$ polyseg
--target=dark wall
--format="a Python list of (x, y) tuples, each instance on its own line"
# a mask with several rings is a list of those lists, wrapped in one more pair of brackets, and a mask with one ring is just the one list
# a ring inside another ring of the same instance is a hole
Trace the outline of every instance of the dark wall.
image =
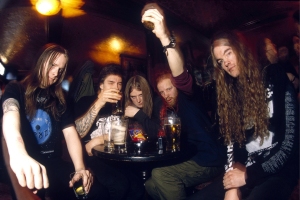
[(86, 59), (90, 59), (99, 67), (112, 62), (121, 64), (120, 55), (124, 54), (146, 59), (147, 53), (146, 46), (146, 42), (144, 30), (136, 28), (127, 24), (124, 24), (104, 18), (95, 14), (86, 14), (79, 17), (63, 19), (63, 27), (62, 31), (61, 42), (70, 52), (71, 58), (70, 62), (71, 66), (75, 66)]
[(20, 70), (26, 70), (30, 69), (31, 63), (35, 53), (41, 46), (45, 44), (47, 40), (45, 26), (45, 17), (38, 14), (29, 7), (17, 7), (15, 8), (9, 8), (0, 10), (0, 57), (1, 61), (10, 66), (14, 66)]
[[(146, 72), (148, 76), (152, 76), (152, 68), (155, 63), (165, 60), (161, 45), (151, 32), (147, 31), (140, 22), (140, 12), (138, 5), (133, 12), (129, 10), (131, 6), (124, 7), (123, 3), (116, 1), (102, 0), (102, 10), (96, 9), (92, 10), (96, 4), (96, 0), (89, 4), (83, 5), (84, 9), (76, 10), (81, 14), (66, 17), (62, 10), (57, 16), (51, 17), (46, 17), (37, 13), (37, 11), (29, 6), (25, 6), (4, 8), (0, 10), (0, 59), (4, 62), (17, 69), (21, 72), (30, 70), (32, 61), (36, 51), (43, 45), (48, 42), (56, 42), (66, 47), (70, 53), (70, 61), (68, 71), (69, 76), (88, 59), (92, 60), (95, 63), (96, 71), (100, 71), (101, 67), (106, 64), (112, 62), (121, 64), (127, 67), (132, 65), (135, 69), (137, 66), (146, 67)], [(187, 24), (180, 22), (173, 18), (167, 16), (169, 27), (176, 34), (177, 44), (182, 47), (186, 62), (190, 64), (186, 66), (191, 69), (196, 68), (203, 67), (209, 55), (209, 38), (202, 35), (201, 31), (193, 29)], [(285, 43), (289, 43), (290, 37), (296, 32), (293, 25), (293, 21), (291, 16), (290, 16), (272, 23), (267, 23), (253, 28), (242, 30), (249, 41), (252, 48), (255, 48), (256, 42), (259, 38), (265, 35), (271, 35), (275, 44), (280, 45)], [(117, 5), (124, 8), (121, 14), (112, 8)], [(114, 10), (117, 17), (112, 17)], [(127, 16), (126, 13), (129, 13), (127, 18), (121, 16)], [(77, 13), (72, 10), (72, 14)], [(135, 19), (128, 20), (130, 17)]]

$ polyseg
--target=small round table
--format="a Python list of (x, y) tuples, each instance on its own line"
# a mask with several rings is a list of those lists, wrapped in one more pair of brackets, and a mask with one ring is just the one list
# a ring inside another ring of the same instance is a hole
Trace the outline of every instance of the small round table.
[(180, 159), (187, 155), (187, 151), (180, 151), (172, 152), (156, 150), (152, 149), (153, 150), (140, 150), (140, 151), (133, 148), (128, 148), (125, 150), (117, 150), (115, 149), (110, 151), (106, 150), (105, 151), (104, 145), (98, 145), (94, 147), (93, 147), (92, 151), (93, 155), (104, 159), (119, 161), (138, 162), (142, 162), (163, 161)]
[(128, 164), (134, 167), (139, 170), (144, 182), (148, 178), (152, 168), (157, 167), (179, 163), (189, 159), (193, 154), (193, 150), (182, 150), (174, 152), (158, 150), (153, 144), (146, 145), (142, 148), (137, 148), (132, 144), (127, 144), (127, 148), (123, 149), (116, 149), (109, 151), (105, 149), (103, 144), (99, 145), (96, 145), (92, 150), (93, 155), (101, 159), (108, 161), (116, 162), (120, 162)]

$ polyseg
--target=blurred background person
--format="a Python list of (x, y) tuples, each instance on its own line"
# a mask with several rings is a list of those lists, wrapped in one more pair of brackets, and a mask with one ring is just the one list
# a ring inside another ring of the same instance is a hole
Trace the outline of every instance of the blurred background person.
[(278, 61), (281, 66), (285, 68), (284, 69), (289, 79), (292, 83), (295, 89), (296, 93), (300, 92), (299, 91), (299, 76), (296, 70), (296, 69), (291, 62), (290, 57), (289, 51), (287, 47), (286, 46), (282, 46), (278, 48), (278, 57), (279, 61)]
[(299, 73), (299, 65), (300, 59), (299, 61), (300, 47), (300, 42), (299, 37), (298, 35), (294, 35), (292, 38), (293, 44), (293, 52), (291, 60), (292, 63), (297, 72), (298, 75)]
[(264, 67), (268, 65), (278, 63), (278, 54), (276, 46), (269, 37), (265, 37), (263, 38), (262, 38), (258, 41), (257, 50), (258, 55), (259, 63)]
[(264, 37), (259, 40), (257, 44), (257, 52), (259, 63), (263, 68), (270, 66), (276, 67), (279, 66), (283, 68), (290, 81), (293, 85), (296, 93), (298, 94), (299, 90), (299, 77), (294, 67), (290, 65), (291, 64), (287, 61), (288, 57), (288, 52), (286, 52), (287, 48), (282, 48), (280, 52), (281, 52), (281, 60), (279, 59), (278, 52), (276, 46), (269, 37)]

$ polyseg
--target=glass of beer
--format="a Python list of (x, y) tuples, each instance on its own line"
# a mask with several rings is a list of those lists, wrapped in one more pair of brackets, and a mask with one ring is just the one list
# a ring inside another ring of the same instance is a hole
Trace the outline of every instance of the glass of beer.
[(112, 121), (111, 128), (111, 132), (113, 140), (115, 150), (116, 149), (124, 149), (126, 145), (127, 132), (128, 128), (128, 119), (122, 117), (116, 120)]
[[(123, 115), (122, 100), (123, 99), (119, 100), (115, 103), (117, 104), (111, 104), (113, 105), (112, 114), (117, 116), (121, 116)], [(118, 94), (122, 95), (122, 92), (118, 92)]]
[(88, 197), (85, 191), (83, 184), (83, 176), (82, 174), (77, 172), (74, 172), (70, 174), (71, 181), (73, 182), (73, 189), (77, 199), (88, 199)]
[(167, 117), (163, 119), (164, 121), (164, 129), (166, 141), (166, 151), (177, 152), (175, 151), (180, 151), (180, 141), (181, 127), (181, 123), (180, 118), (176, 117)]
[[(149, 9), (157, 9), (160, 13), (164, 13), (162, 11), (156, 3), (147, 3), (144, 7), (141, 12), (141, 16), (143, 16), (146, 10), (147, 11)], [(144, 21), (143, 23), (144, 27), (152, 31), (153, 29), (154, 31), (155, 26), (153, 22), (148, 21)]]
[(114, 146), (111, 130), (111, 125), (112, 121), (111, 117), (107, 117), (106, 120), (104, 127), (103, 140), (104, 138), (104, 149), (107, 151), (111, 151), (113, 150)]

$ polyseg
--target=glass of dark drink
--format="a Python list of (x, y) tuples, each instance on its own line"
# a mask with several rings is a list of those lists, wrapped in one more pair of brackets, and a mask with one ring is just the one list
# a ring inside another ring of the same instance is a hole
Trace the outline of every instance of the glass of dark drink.
[(88, 197), (85, 191), (83, 184), (83, 176), (82, 174), (77, 172), (74, 172), (70, 174), (70, 177), (73, 183), (73, 189), (77, 199), (88, 199)]
[(166, 141), (166, 151), (177, 152), (175, 151), (180, 151), (180, 141), (181, 127), (181, 123), (180, 118), (176, 117), (167, 117), (163, 119), (164, 121), (164, 129)]
[[(141, 12), (141, 16), (143, 16), (145, 12), (146, 11), (150, 9), (157, 9), (161, 14), (162, 12), (162, 11), (156, 3), (147, 3), (144, 7), (142, 11)], [(152, 31), (153, 29), (154, 31), (155, 26), (153, 22), (148, 21), (144, 21), (143, 23), (144, 27)]]
[(155, 26), (153, 22), (148, 21), (144, 21), (143, 23), (144, 27), (150, 30), (154, 30)]

